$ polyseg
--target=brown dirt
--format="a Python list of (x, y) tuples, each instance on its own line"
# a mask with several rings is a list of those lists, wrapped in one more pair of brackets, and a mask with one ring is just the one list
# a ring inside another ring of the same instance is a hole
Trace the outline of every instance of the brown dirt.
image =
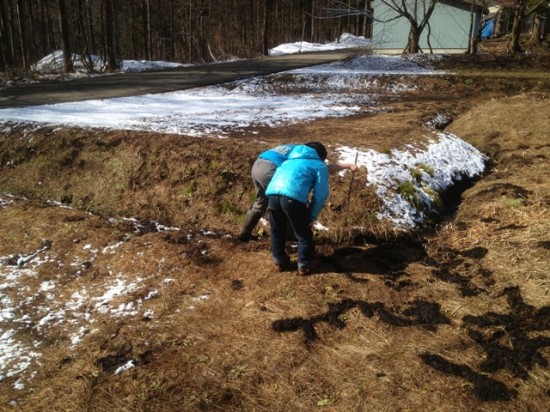
[[(417, 91), (386, 99), (387, 112), (342, 119), (330, 119), (278, 129), (260, 130), (261, 142), (243, 135), (221, 140), (141, 133), (57, 129), (19, 130), (0, 134), (0, 192), (26, 197), (0, 208), (0, 256), (26, 256), (35, 251), (50, 258), (25, 285), (31, 289), (47, 280), (55, 280), (67, 299), (76, 291), (103, 287), (116, 274), (130, 282), (141, 280), (129, 296), (119, 296), (114, 302), (141, 301), (140, 315), (119, 317), (98, 313), (77, 347), (70, 344), (70, 332), (64, 325), (41, 330), (36, 324), (44, 314), (33, 315), (17, 330), (20, 341), (42, 340), (40, 365), (34, 377), (25, 376), (25, 389), (13, 390), (14, 378), (5, 378), (0, 389), (0, 409), (32, 411), (57, 410), (147, 410), (152, 411), (213, 410), (275, 411), (320, 409), (330, 411), (484, 410), (545, 411), (550, 398), (550, 284), (549, 275), (550, 191), (548, 116), (550, 109), (547, 56), (504, 67), (505, 61), (487, 59), (480, 72), (478, 62), (462, 57), (443, 62), (459, 70), (457, 75), (417, 77)], [(248, 171), (258, 152), (279, 142), (321, 140), (332, 146), (340, 143), (384, 151), (416, 140), (427, 131), (425, 124), (439, 113), (449, 114), (454, 121), (446, 128), (491, 156), (491, 172), (462, 194), (457, 213), (428, 233), (397, 233), (373, 218), (377, 203), (360, 173), (354, 181), (352, 202), (346, 209), (349, 176), (332, 178), (332, 193), (321, 220), (331, 227), (367, 226), (359, 235), (348, 230), (316, 234), (322, 259), (321, 273), (304, 278), (290, 272), (277, 275), (272, 268), (267, 233), (258, 241), (240, 245), (231, 239), (253, 195)], [(115, 368), (134, 358), (136, 367), (116, 375)], [(181, 228), (159, 232), (151, 221)], [(44, 200), (57, 200), (73, 207), (63, 209)], [(141, 227), (121, 217), (136, 217)], [(35, 294), (33, 300), (47, 300), (46, 294)], [(154, 298), (146, 299), (151, 290), (158, 291)], [(8, 290), (13, 298), (21, 291)]]

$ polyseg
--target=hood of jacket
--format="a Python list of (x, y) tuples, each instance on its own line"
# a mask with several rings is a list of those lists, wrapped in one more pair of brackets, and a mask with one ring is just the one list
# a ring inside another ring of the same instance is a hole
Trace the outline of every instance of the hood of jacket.
[(316, 150), (308, 146), (302, 145), (298, 145), (292, 150), (288, 157), (288, 160), (302, 159), (306, 159), (317, 160), (322, 161), (319, 156)]

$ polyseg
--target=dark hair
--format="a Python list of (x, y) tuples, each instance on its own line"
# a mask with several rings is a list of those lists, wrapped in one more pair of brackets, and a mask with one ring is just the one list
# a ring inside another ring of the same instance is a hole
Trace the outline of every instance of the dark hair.
[(313, 141), (315, 142), (309, 142), (305, 144), (307, 146), (314, 149), (317, 153), (320, 159), (324, 162), (327, 157), (327, 151), (325, 147), (322, 143)]

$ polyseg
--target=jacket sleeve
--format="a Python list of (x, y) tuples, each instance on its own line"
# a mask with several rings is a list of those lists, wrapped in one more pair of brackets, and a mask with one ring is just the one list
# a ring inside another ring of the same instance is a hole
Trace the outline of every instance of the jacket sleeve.
[(329, 193), (329, 175), (328, 168), (324, 163), (318, 170), (316, 180), (313, 189), (313, 193), (311, 202), (310, 207), (312, 220), (316, 220), (328, 197)]

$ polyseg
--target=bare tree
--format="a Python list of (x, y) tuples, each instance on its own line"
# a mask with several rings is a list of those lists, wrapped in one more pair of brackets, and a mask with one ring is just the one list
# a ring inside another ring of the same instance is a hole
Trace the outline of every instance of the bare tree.
[(372, 14), (369, 7), (370, 1), (366, 1), (363, 8), (353, 7), (349, 1), (335, 0), (329, 0), (327, 6), (322, 8), (324, 12), (323, 16), (319, 18), (335, 18), (357, 16), (361, 16), (366, 15), (372, 17)]
[(420, 37), (423, 31), (426, 27), (438, 1), (439, 0), (380, 0), (397, 14), (397, 18), (402, 17), (408, 20), (410, 26), (407, 44), (403, 52), (406, 53), (418, 53), (420, 50)]
[[(408, 21), (410, 26), (407, 44), (403, 53), (418, 53), (420, 50), (420, 37), (426, 27), (428, 26), (429, 20), (439, 0), (379, 0), (395, 13), (388, 21), (404, 18)], [(340, 0), (330, 0), (328, 5), (325, 9), (325, 18), (330, 18), (346, 16), (350, 16), (367, 15), (372, 18), (373, 17), (367, 4), (362, 8), (351, 7), (350, 3)]]
[(533, 26), (531, 32), (530, 39), (526, 42), (530, 45), (537, 45), (541, 40), (541, 36), (543, 24), (543, 16), (536, 14), (534, 17), (533, 22)]
[(90, 50), (94, 47), (91, 41), (90, 31), (88, 27), (88, 10), (85, 3), (85, 0), (78, 0), (78, 30), (80, 41), (79, 45), (81, 49), (82, 61), (91, 73), (94, 69), (93, 62), (91, 56)]
[(264, 6), (264, 19), (263, 42), (263, 55), (269, 55), (270, 37), (272, 25), (272, 15), (274, 8), (275, 4), (275, 0), (271, 1), (268, 0)]
[[(0, 0), (0, 69), (4, 70), (8, 67), (15, 69), (22, 68), (50, 53), (56, 48), (63, 48), (66, 60), (65, 70), (71, 71), (75, 55), (82, 55), (91, 69), (91, 55), (104, 55), (109, 70), (114, 70), (119, 59), (166, 59), (182, 62), (192, 62), (216, 59), (215, 55), (248, 57), (269, 52), (269, 48), (277, 44), (305, 40), (319, 42), (332, 41), (345, 29), (356, 35), (369, 35), (372, 19), (371, 8), (372, 0), (111, 0)], [(339, 9), (338, 17), (330, 16), (331, 9)], [(324, 7), (327, 11), (325, 16), (319, 16)]]
[(65, 0), (58, 0), (60, 29), (61, 31), (64, 58), (64, 72), (68, 73), (74, 71), (74, 68), (72, 58), (72, 50), (70, 40), (70, 34), (67, 11)]
[(476, 54), (478, 50), (478, 45), (480, 38), (482, 28), (480, 24), (480, 26), (477, 31), (474, 32), (474, 22), (476, 9), (480, 7), (486, 7), (489, 0), (472, 0), (471, 4), (470, 15), (469, 34), (469, 38), (467, 54)]
[(13, 48), (11, 47), (12, 43), (11, 39), (12, 35), (11, 30), (11, 25), (9, 15), (10, 15), (9, 10), (10, 8), (8, 3), (3, 0), (0, 0), (0, 70), (4, 71), (13, 64)]
[(19, 35), (20, 43), (20, 49), (21, 59), (22, 65), (25, 70), (28, 69), (27, 47), (26, 40), (26, 32), (24, 23), (25, 17), (24, 3), (23, 0), (18, 0), (15, 6), (16, 10), (17, 22), (19, 29), (20, 37)]
[[(345, 1), (341, 0), (328, 0), (325, 6), (319, 7), (319, 13), (311, 16), (312, 22), (314, 19), (323, 21), (332, 20), (336, 22), (337, 26), (337, 33), (342, 34), (342, 28), (352, 32), (351, 27), (355, 28), (355, 34), (365, 37), (371, 36), (373, 16), (371, 4), (373, 0), (368, 0), (356, 1), (354, 6), (350, 0)], [(345, 27), (341, 26), (344, 22)]]
[(115, 71), (120, 67), (117, 59), (116, 46), (116, 17), (114, 0), (104, 0), (104, 13), (105, 41), (105, 45), (106, 67), (108, 71)]
[(508, 39), (507, 50), (510, 53), (517, 53), (522, 51), (520, 43), (521, 27), (522, 21), (527, 17), (546, 5), (546, 0), (514, 0), (514, 18), (511, 32)]
[(151, 28), (150, 9), (150, 5), (149, 0), (142, 0), (142, 16), (143, 28), (142, 28), (144, 51), (144, 55), (146, 60), (150, 60), (151, 56)]

